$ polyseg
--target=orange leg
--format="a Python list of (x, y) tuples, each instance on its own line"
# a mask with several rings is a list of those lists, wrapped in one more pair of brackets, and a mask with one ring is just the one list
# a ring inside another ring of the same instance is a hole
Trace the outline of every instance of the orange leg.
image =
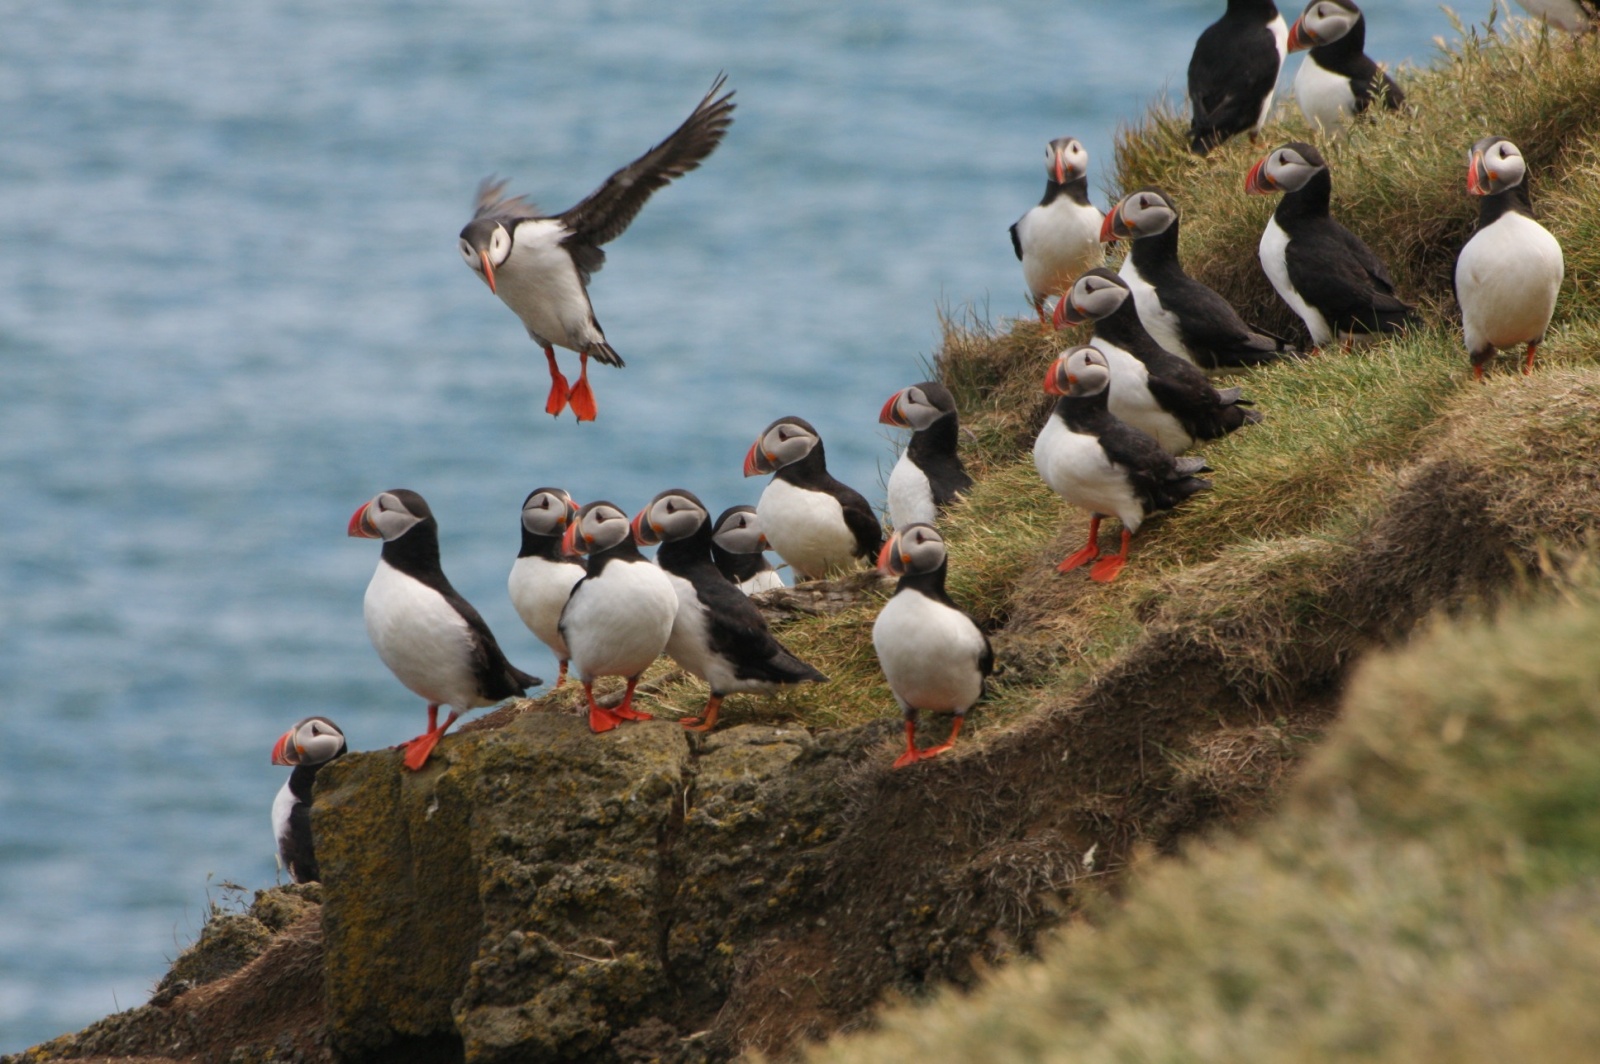
[(446, 731), (455, 721), (459, 715), (458, 711), (452, 709), (442, 727), (437, 724), (438, 704), (430, 704), (428, 708), (429, 720), (427, 732), (399, 745), (405, 752), (403, 761), (406, 768), (413, 771), (419, 770), (425, 765), (434, 749)]
[(964, 722), (964, 714), (956, 714), (949, 737), (945, 743), (920, 750), (920, 757), (924, 759), (933, 757), (950, 749), (954, 744)]
[(1483, 363), (1475, 363), (1473, 366), (1473, 375), (1475, 381), (1483, 381), (1484, 371)]
[(1539, 340), (1528, 343), (1523, 371), (1524, 375), (1531, 375), (1534, 363), (1536, 352), (1539, 345)]
[(558, 678), (554, 687), (558, 689), (563, 685), (568, 675), (569, 661), (565, 660), (561, 660), (558, 665)]
[(1113, 581), (1123, 568), (1127, 560), (1131, 538), (1131, 534), (1125, 527), (1122, 532), (1121, 551), (1116, 555), (1101, 559), (1091, 569), (1090, 576), (1093, 581), (1105, 583)]
[(1045, 299), (1035, 301), (1035, 307), (1041, 325), (1046, 326), (1051, 325), (1051, 320), (1045, 309)]
[(1102, 517), (1097, 514), (1091, 517), (1091, 521), (1087, 544), (1082, 548), (1062, 561), (1058, 567), (1058, 572), (1068, 572), (1093, 560), (1099, 555), (1098, 540), (1099, 528)]
[(597, 408), (592, 391), (587, 378), (587, 367), (588, 355), (580, 352), (580, 373), (579, 378), (570, 395), (570, 403), (578, 421), (592, 421), (596, 419)]
[(893, 764), (894, 769), (904, 768), (922, 759), (922, 755), (917, 750), (915, 746), (915, 730), (916, 724), (915, 717), (913, 716), (905, 720), (906, 749)]
[(616, 716), (624, 720), (647, 721), (654, 719), (651, 714), (633, 709), (632, 704), (639, 677), (635, 676), (628, 679), (624, 697), (620, 705), (613, 711)]
[(712, 694), (701, 717), (681, 718), (680, 723), (689, 730), (699, 732), (705, 732), (711, 730), (717, 721), (723, 696)]
[(543, 349), (546, 357), (551, 378), (551, 385), (545, 411), (553, 416), (558, 416), (568, 404), (570, 391), (567, 380), (558, 368), (553, 347), (547, 344)]
[(583, 686), (589, 703), (589, 725), (592, 732), (598, 734), (614, 729), (621, 723), (621, 718), (612, 712), (605, 709), (598, 704), (594, 697), (591, 682), (584, 682)]

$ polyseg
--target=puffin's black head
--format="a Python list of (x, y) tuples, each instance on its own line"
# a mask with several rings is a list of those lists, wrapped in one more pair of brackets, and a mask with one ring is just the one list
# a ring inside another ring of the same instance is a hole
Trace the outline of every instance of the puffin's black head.
[(820, 436), (810, 423), (799, 417), (789, 416), (778, 419), (770, 424), (747, 452), (743, 470), (745, 477), (772, 473), (804, 458), (820, 445)]
[(1116, 312), (1131, 295), (1131, 290), (1118, 274), (1103, 267), (1096, 267), (1082, 275), (1058, 302), (1054, 314), (1055, 325), (1078, 325), (1089, 320), (1100, 320)]
[(572, 517), (578, 512), (579, 507), (565, 490), (553, 487), (543, 487), (534, 490), (526, 498), (521, 509), (521, 522), (523, 529), (534, 535), (550, 536), (563, 534)]
[(956, 412), (955, 401), (948, 389), (937, 381), (926, 381), (905, 388), (893, 394), (885, 403), (880, 412), (879, 423), (923, 431), (942, 417)]
[(1481, 139), (1469, 150), (1467, 186), (1470, 195), (1494, 195), (1523, 183), (1526, 178), (1527, 165), (1521, 151), (1514, 143), (1503, 137), (1492, 135)]
[(1276, 192), (1294, 192), (1305, 186), (1316, 173), (1327, 169), (1327, 163), (1319, 151), (1312, 145), (1302, 142), (1292, 142), (1275, 149), (1254, 165), (1247, 175), (1245, 186), (1246, 192), (1254, 194), (1268, 194)]
[(590, 554), (606, 550), (631, 539), (630, 521), (622, 509), (607, 501), (595, 501), (580, 508), (569, 523), (563, 538), (563, 549), (569, 554)]
[(1360, 8), (1350, 0), (1311, 0), (1289, 31), (1286, 49), (1291, 52), (1330, 44), (1346, 36), (1363, 18)]
[(634, 517), (631, 527), (634, 538), (642, 546), (690, 538), (709, 522), (709, 512), (694, 494), (682, 489), (670, 489), (660, 493)]
[(459, 236), (459, 249), (465, 261), (485, 282), (493, 292), (497, 291), (494, 273), (495, 269), (503, 265), (508, 257), (512, 246), (511, 234), (503, 223), (493, 218), (477, 218), (464, 227)]
[(278, 739), (272, 751), (272, 764), (286, 766), (313, 765), (325, 763), (345, 753), (347, 749), (345, 736), (340, 728), (327, 717), (312, 716), (298, 722)]
[(1178, 209), (1171, 199), (1159, 188), (1148, 186), (1122, 197), (1105, 215), (1100, 236), (1102, 242), (1111, 243), (1120, 238), (1133, 239), (1152, 236), (1165, 232), (1179, 217)]
[(946, 563), (946, 550), (944, 541), (932, 524), (914, 523), (894, 532), (879, 553), (877, 564), (879, 571), (892, 576), (933, 572)]
[(1047, 147), (1047, 171), (1051, 180), (1057, 184), (1062, 184), (1086, 176), (1088, 163), (1088, 153), (1075, 137), (1066, 136), (1052, 140)]
[(387, 542), (396, 540), (421, 523), (434, 521), (431, 509), (418, 493), (405, 489), (394, 489), (378, 495), (360, 507), (351, 517), (347, 530), (348, 536), (363, 538), (381, 538)]
[(1059, 397), (1078, 397), (1098, 394), (1109, 385), (1110, 373), (1107, 361), (1099, 350), (1089, 345), (1081, 345), (1061, 352), (1046, 374), (1042, 389), (1048, 394)]
[(717, 546), (733, 554), (754, 554), (771, 549), (765, 537), (755, 508), (747, 504), (727, 508), (715, 521), (713, 533), (713, 540)]

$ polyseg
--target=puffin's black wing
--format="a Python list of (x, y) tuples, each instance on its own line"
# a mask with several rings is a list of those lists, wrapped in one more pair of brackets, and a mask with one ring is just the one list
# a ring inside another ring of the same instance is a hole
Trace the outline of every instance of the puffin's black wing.
[(1355, 110), (1357, 114), (1364, 113), (1382, 95), (1382, 106), (1388, 110), (1397, 110), (1404, 104), (1404, 95), (1390, 76), (1378, 67), (1374, 61), (1363, 53), (1352, 61), (1349, 74), (1351, 90), (1355, 98)]
[(733, 118), (732, 90), (717, 98), (727, 77), (720, 74), (695, 110), (671, 135), (628, 165), (613, 173), (602, 185), (581, 202), (556, 217), (572, 232), (563, 243), (602, 246), (622, 233), (655, 191), (695, 168), (717, 147)]
[(292, 807), (289, 814), (287, 835), (279, 841), (279, 855), (293, 882), (298, 883), (316, 882), (320, 880), (320, 870), (315, 858), (310, 815), (311, 804), (302, 799)]
[(845, 524), (854, 536), (857, 544), (857, 555), (874, 561), (883, 544), (882, 528), (866, 499), (859, 492), (839, 483), (835, 493), (842, 508)]
[(475, 681), (483, 697), (497, 701), (524, 694), (527, 689), (541, 684), (542, 680), (524, 672), (509, 663), (487, 625), (478, 612), (452, 588), (445, 591), (445, 597), (466, 622), (471, 633), (471, 666)]
[(1264, 98), (1274, 89), (1281, 65), (1274, 37), (1265, 24), (1246, 28), (1225, 16), (1202, 32), (1191, 58), (1187, 76), (1188, 94), (1193, 112), (1190, 126), (1191, 148), (1202, 155), (1229, 137), (1253, 127), (1259, 118)]
[(1184, 276), (1183, 283), (1170, 287), (1173, 306), (1168, 307), (1177, 317), (1179, 331), (1185, 344), (1207, 368), (1258, 365), (1273, 361), (1285, 354), (1288, 348), (1286, 341), (1253, 329), (1243, 321), (1233, 306), (1217, 292), (1200, 282)]
[(1019, 262), (1023, 260), (1023, 251), (1018, 233), (1018, 223), (1013, 223), (1009, 228), (1009, 234), (1016, 258)]
[(501, 195), (508, 182), (491, 176), (480, 182), (475, 203), (474, 220), (492, 216), (507, 223), (539, 218), (538, 208), (523, 195), (508, 197)]
[(1291, 283), (1301, 296), (1325, 315), (1334, 331), (1356, 325), (1369, 332), (1394, 331), (1411, 319), (1414, 308), (1393, 296), (1393, 284), (1386, 267), (1376, 254), (1349, 230), (1328, 218), (1325, 223), (1291, 238), (1286, 251), (1286, 265)]
[(693, 581), (697, 596), (705, 609), (710, 647), (733, 664), (735, 675), (742, 679), (757, 679), (780, 683), (796, 683), (806, 681), (825, 682), (827, 678), (817, 670), (794, 656), (772, 635), (761, 613), (747, 595), (723, 577), (708, 563), (699, 579)]

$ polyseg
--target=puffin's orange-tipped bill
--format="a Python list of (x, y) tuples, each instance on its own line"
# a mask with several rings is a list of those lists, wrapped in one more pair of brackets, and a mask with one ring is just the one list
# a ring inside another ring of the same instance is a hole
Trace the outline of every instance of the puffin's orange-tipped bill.
[(1475, 151), (1470, 154), (1467, 181), (1467, 189), (1470, 195), (1480, 196), (1489, 194), (1491, 181), (1494, 175), (1489, 173), (1481, 152)]
[(492, 293), (497, 293), (497, 291), (493, 268), (486, 250), (480, 250), (480, 257), (483, 267), (483, 275), (486, 282)]
[(1250, 194), (1268, 194), (1278, 191), (1272, 180), (1265, 172), (1264, 167), (1269, 157), (1264, 157), (1253, 166), (1247, 175), (1245, 183), (1245, 191)]
[(648, 507), (636, 514), (630, 523), (630, 529), (635, 542), (642, 546), (649, 546), (659, 543), (659, 537), (647, 517)]
[(1065, 172), (1065, 163), (1061, 151), (1056, 151), (1054, 161), (1054, 171), (1057, 184), (1064, 184), (1066, 179)]
[(1115, 223), (1121, 208), (1121, 202), (1113, 205), (1111, 209), (1105, 214), (1099, 236), (1099, 241), (1103, 243), (1115, 243), (1118, 238)]
[(897, 533), (889, 537), (879, 552), (876, 565), (879, 572), (892, 576), (899, 576), (905, 572), (904, 558), (899, 549), (899, 537)]
[(1297, 19), (1291, 27), (1288, 33), (1286, 49), (1289, 53), (1314, 47), (1315, 42), (1303, 27), (1303, 19)]
[(761, 441), (757, 440), (748, 451), (744, 461), (743, 473), (745, 477), (771, 473), (775, 471), (775, 467), (768, 456), (761, 450)]
[(879, 423), (901, 427), (911, 427), (899, 410), (898, 403), (904, 393), (904, 389), (891, 395), (880, 410)]
[(369, 515), (370, 501), (361, 505), (352, 516), (347, 527), (347, 533), (348, 537), (365, 538), (381, 538), (381, 534), (372, 523)]
[(1060, 397), (1067, 393), (1060, 387), (1059, 375), (1060, 363), (1058, 359), (1049, 368), (1043, 382), (1043, 390), (1050, 395)]
[(1083, 324), (1087, 319), (1087, 315), (1083, 314), (1073, 303), (1069, 294), (1064, 294), (1059, 298), (1053, 314), (1053, 322), (1056, 328), (1066, 325), (1075, 326)]
[(298, 764), (298, 753), (293, 742), (294, 729), (292, 728), (278, 739), (272, 750), (271, 764), (281, 766), (290, 766)]
[(580, 549), (578, 537), (578, 526), (574, 523), (569, 523), (563, 535), (561, 545), (563, 554), (572, 557), (581, 557), (586, 551)]

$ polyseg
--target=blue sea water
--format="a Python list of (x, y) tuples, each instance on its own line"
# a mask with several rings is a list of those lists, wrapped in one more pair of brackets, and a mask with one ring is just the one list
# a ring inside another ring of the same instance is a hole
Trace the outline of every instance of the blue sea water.
[[(691, 487), (715, 509), (756, 498), (762, 483), (740, 478), (744, 450), (770, 419), (797, 412), (821, 428), (835, 474), (877, 499), (895, 449), (874, 418), (887, 394), (926, 375), (941, 308), (996, 319), (1028, 312), (1005, 228), (1040, 195), (1045, 142), (1068, 132), (1084, 140), (1103, 188), (1114, 130), (1164, 90), (1180, 95), (1189, 48), (1221, 0), (876, 4), (489, 0), (479, 3), (137, 0), (4, 5), (0, 41), (0, 712), (0, 1052), (15, 1050), (141, 1001), (231, 881), (255, 889), (276, 879), (267, 810), (284, 772), (267, 764), (272, 741), (311, 712), (334, 717), (358, 749), (390, 745), (420, 731), (424, 706), (387, 673), (365, 638), (360, 602), (378, 547), (344, 536), (349, 513), (382, 488), (419, 489), (439, 516), (446, 569), (521, 666), (550, 677), (555, 664), (514, 616), (504, 591), (525, 492), (545, 483), (635, 509), (663, 487)], [(546, 417), (544, 361), (511, 314), (462, 263), (454, 245), (479, 178), (496, 171), (547, 209), (562, 210), (679, 123), (721, 69), (738, 92), (737, 121), (717, 154), (645, 207), (591, 287), (598, 315), (628, 369), (596, 368), (597, 424)], [(1372, 1), (1368, 51), (1380, 60), (1425, 62), (1449, 21), (1431, 0)]]

